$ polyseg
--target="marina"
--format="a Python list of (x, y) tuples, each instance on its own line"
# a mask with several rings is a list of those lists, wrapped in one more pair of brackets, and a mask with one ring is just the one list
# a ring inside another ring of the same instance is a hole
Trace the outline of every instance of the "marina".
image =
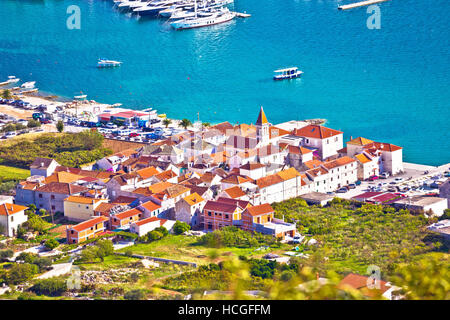
[(246, 13), (231, 12), (226, 6), (234, 3), (234, 0), (207, 0), (203, 1), (191, 0), (164, 0), (142, 1), (138, 1), (116, 0), (114, 6), (121, 12), (131, 12), (139, 17), (152, 18), (165, 18), (175, 30), (189, 29), (209, 26), (224, 23), (230, 21), (235, 17), (245, 18), (251, 16)]

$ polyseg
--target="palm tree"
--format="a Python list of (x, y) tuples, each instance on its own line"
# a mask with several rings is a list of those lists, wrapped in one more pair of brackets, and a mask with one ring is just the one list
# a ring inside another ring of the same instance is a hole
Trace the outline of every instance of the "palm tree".
[(180, 123), (180, 124), (184, 129), (188, 129), (186, 128), (192, 125), (192, 124), (190, 120), (186, 119), (182, 119)]
[(170, 119), (166, 118), (161, 122), (166, 126), (165, 127), (167, 128), (172, 122)]
[(202, 125), (204, 127), (209, 127), (212, 125), (208, 122), (203, 122)]
[(2, 98), (5, 99), (11, 99), (12, 97), (11, 91), (8, 89), (4, 89), (6, 90), (3, 90), (2, 94)]

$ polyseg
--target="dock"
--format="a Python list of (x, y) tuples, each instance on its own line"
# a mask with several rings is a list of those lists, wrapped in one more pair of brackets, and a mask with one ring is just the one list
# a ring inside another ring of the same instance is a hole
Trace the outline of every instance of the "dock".
[(245, 18), (251, 17), (251, 14), (248, 14), (244, 12), (245, 13), (236, 12), (232, 12), (234, 13), (236, 17)]
[(346, 5), (342, 5), (338, 7), (338, 10), (346, 10), (364, 6), (366, 6), (378, 3), (389, 1), (390, 0), (366, 0), (368, 1), (363, 1), (351, 4)]

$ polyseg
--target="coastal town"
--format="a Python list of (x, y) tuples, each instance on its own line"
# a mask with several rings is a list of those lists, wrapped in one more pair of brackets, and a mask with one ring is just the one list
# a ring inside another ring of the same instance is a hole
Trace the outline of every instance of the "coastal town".
[[(3, 138), (10, 142), (28, 135), (57, 132), (57, 123), (63, 123), (63, 133), (74, 134), (86, 131), (102, 136), (104, 145), (111, 149), (112, 153), (87, 164), (76, 167), (64, 166), (54, 158), (36, 157), (29, 165), (29, 175), (1, 198), (0, 222), (6, 250), (19, 237), (25, 249), (17, 249), (6, 261), (15, 262), (26, 251), (45, 257), (59, 257), (64, 263), (57, 264), (38, 277), (49, 278), (69, 274), (74, 260), (81, 258), (88, 248), (105, 239), (112, 240), (117, 255), (124, 254), (152, 265), (173, 264), (196, 269), (203, 261), (179, 258), (132, 254), (134, 247), (161, 231), (187, 238), (198, 237), (235, 227), (249, 234), (260, 234), (297, 249), (285, 251), (285, 256), (267, 252), (266, 259), (289, 264), (289, 255), (308, 260), (309, 254), (295, 251), (301, 246), (311, 246), (318, 241), (308, 232), (301, 232), (300, 223), (276, 213), (276, 204), (299, 199), (311, 207), (326, 208), (338, 198), (356, 203), (393, 207), (393, 211), (406, 209), (434, 221), (428, 225), (428, 230), (449, 241), (450, 220), (439, 218), (448, 215), (450, 196), (450, 164), (434, 167), (403, 162), (403, 148), (385, 141), (375, 141), (367, 137), (352, 137), (345, 142), (343, 132), (322, 125), (323, 120), (290, 121), (273, 125), (262, 107), (256, 108), (251, 124), (232, 124), (228, 122), (213, 124), (186, 120), (171, 120), (150, 108), (140, 112), (81, 99), (66, 103), (24, 95), (21, 100), (5, 99), (0, 100), (0, 110), (7, 115), (3, 127), (23, 120), (40, 122), (41, 132), (27, 130), (8, 132)], [(46, 245), (54, 240), (45, 239), (35, 246), (33, 241), (39, 233), (22, 227), (30, 217), (30, 211), (47, 217), (58, 235), (55, 246)], [(350, 273), (339, 282), (339, 286), (346, 284), (355, 289), (362, 289), (354, 283), (366, 283), (367, 275)], [(392, 300), (395, 287), (383, 280), (382, 297)], [(0, 295), (11, 293), (12, 289), (4, 283)]]

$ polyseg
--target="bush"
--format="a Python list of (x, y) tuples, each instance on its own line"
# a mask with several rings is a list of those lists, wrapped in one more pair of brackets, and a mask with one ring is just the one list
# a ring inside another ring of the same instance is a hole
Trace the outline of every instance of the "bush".
[(97, 248), (98, 246), (98, 250), (97, 254), (99, 258), (103, 261), (103, 258), (107, 256), (111, 255), (114, 253), (114, 249), (113, 244), (111, 240), (99, 240), (96, 244)]
[(56, 296), (60, 296), (67, 290), (67, 286), (66, 281), (62, 280), (54, 279), (49, 278), (51, 279), (46, 279), (40, 280), (33, 285), (29, 290), (39, 295)]
[(64, 122), (62, 120), (58, 120), (58, 121), (56, 125), (57, 131), (60, 133), (62, 133), (64, 129)]
[(57, 240), (53, 239), (50, 239), (45, 242), (45, 247), (50, 250), (52, 250), (58, 247), (59, 246), (59, 242)]
[(7, 250), (0, 250), (0, 261), (7, 261), (7, 259), (13, 257), (14, 253), (14, 251), (10, 249), (5, 249)]
[(19, 284), (27, 281), (33, 278), (35, 274), (37, 274), (39, 270), (38, 266), (33, 264), (23, 263), (25, 264), (16, 264), (12, 267), (8, 273), (7, 278), (8, 285), (9, 284)]
[(124, 298), (127, 300), (144, 300), (146, 297), (145, 291), (141, 289), (134, 289), (136, 290), (132, 290), (125, 293)]
[(176, 221), (173, 227), (174, 233), (177, 234), (181, 234), (189, 230), (190, 230), (190, 225), (187, 224), (187, 223), (180, 221)]

